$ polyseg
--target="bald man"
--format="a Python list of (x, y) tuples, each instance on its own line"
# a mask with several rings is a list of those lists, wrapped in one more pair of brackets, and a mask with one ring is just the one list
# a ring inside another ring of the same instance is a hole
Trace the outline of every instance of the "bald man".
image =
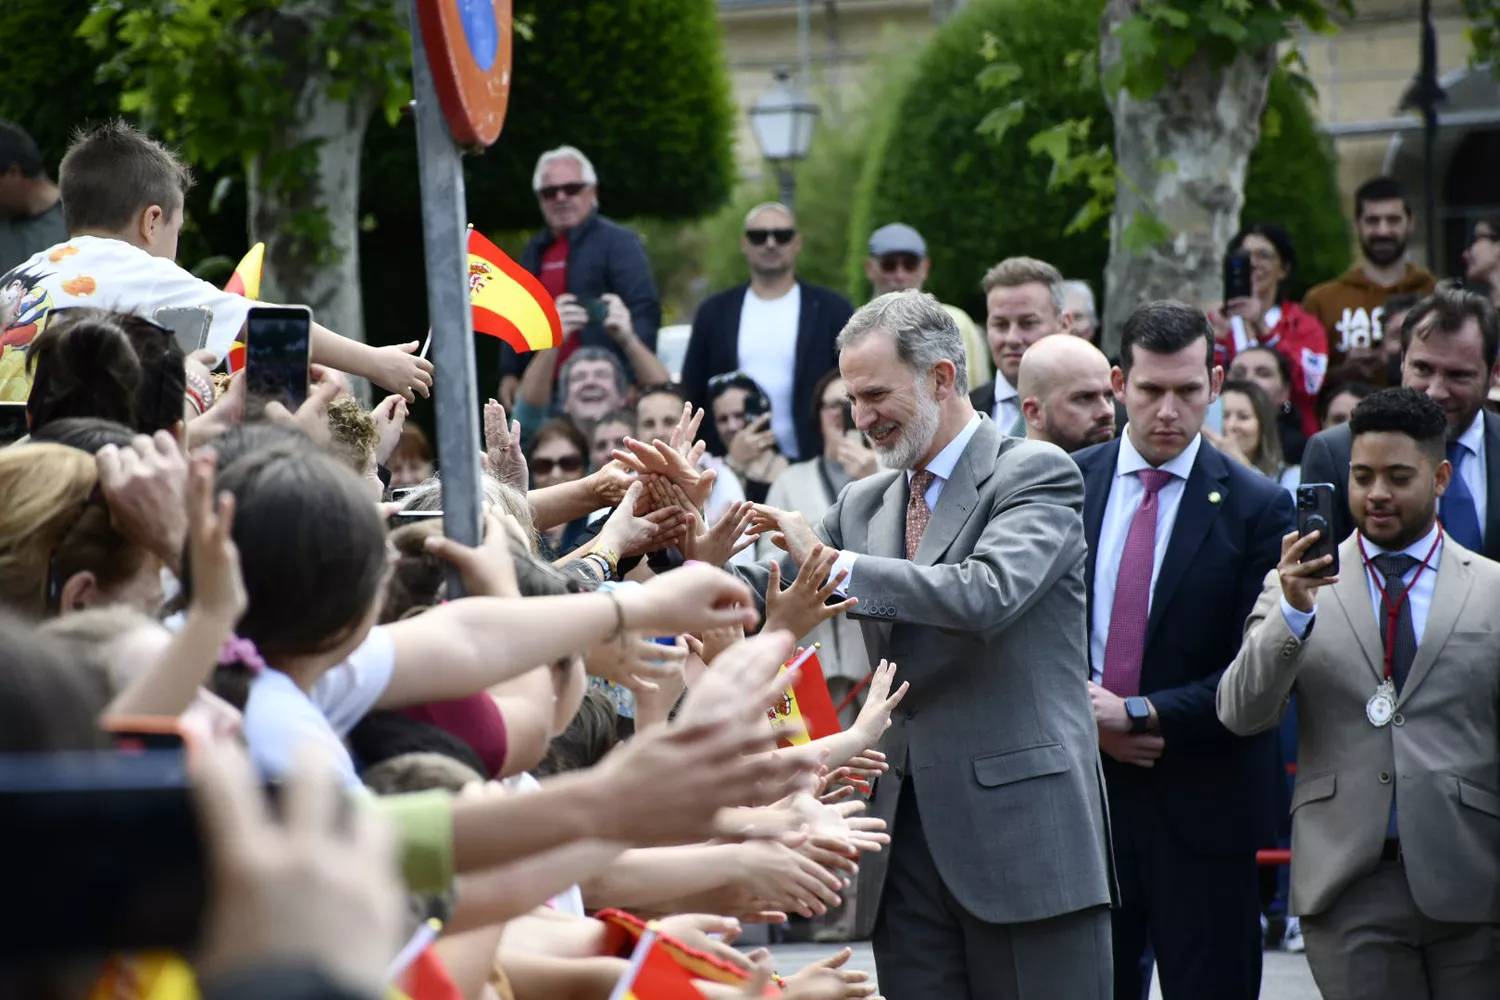
[(1091, 342), (1075, 337), (1045, 337), (1026, 349), (1020, 364), (1017, 387), (1029, 439), (1050, 442), (1070, 453), (1112, 439), (1115, 432), (1115, 405), (1110, 380), (1111, 367), (1106, 357)]

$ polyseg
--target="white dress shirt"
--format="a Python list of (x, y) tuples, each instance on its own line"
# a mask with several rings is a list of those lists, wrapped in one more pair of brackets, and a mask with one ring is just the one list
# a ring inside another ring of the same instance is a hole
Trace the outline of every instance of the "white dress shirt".
[[(1398, 550), (1387, 550), (1361, 538), (1366, 552), (1372, 560), (1378, 554), (1403, 553), (1419, 561), (1402, 578), (1402, 585), (1410, 588), (1406, 598), (1410, 603), (1414, 640), (1420, 645), (1434, 594), (1443, 545), (1434, 546), (1439, 531), (1436, 522), (1425, 536), (1406, 548)], [(1380, 587), (1385, 581), (1365, 568), (1362, 559), (1358, 566), (1341, 566), (1341, 573), (1359, 572), (1365, 576), (1377, 626), (1384, 646), (1386, 608)], [(1313, 612), (1302, 612), (1292, 607), (1283, 596), (1281, 600), (1282, 613), (1289, 629), (1295, 635), (1305, 639), (1316, 613), (1316, 604)], [(1432, 555), (1425, 569), (1417, 576), (1422, 560), (1427, 559), (1430, 551)], [(1392, 601), (1399, 600), (1400, 592), (1389, 595)]]
[(794, 417), (793, 394), (801, 302), (800, 285), (794, 284), (789, 292), (776, 299), (762, 299), (751, 289), (746, 290), (742, 307), (737, 346), (738, 368), (755, 380), (765, 393), (771, 405), (770, 425), (781, 453), (794, 461), (800, 458)]
[(1459, 471), (1472, 496), (1482, 540), (1485, 535), (1487, 511), (1487, 484), (1485, 446), (1485, 425), (1484, 412), (1482, 408), (1468, 429), (1458, 438), (1456, 443), (1466, 449), (1469, 454), (1464, 460)]
[(995, 389), (995, 399), (991, 415), (1002, 434), (1009, 434), (1021, 416), (1021, 402), (1017, 389), (1011, 385), (1004, 375), (997, 369), (995, 373), (994, 385)]
[(1135, 449), (1128, 426), (1122, 435), (1116, 469), (1100, 530), (1095, 565), (1090, 643), (1091, 675), (1096, 683), (1102, 683), (1104, 659), (1121, 559), (1131, 524), (1145, 497), (1145, 488), (1136, 472), (1157, 467), (1171, 474), (1174, 478), (1159, 491), (1154, 556), (1151, 583), (1153, 594), (1169, 543), (1188, 477), (1201, 447), (1202, 436), (1196, 436), (1177, 457), (1158, 467), (1151, 466)]
[[(970, 420), (939, 453), (926, 464), (925, 470), (933, 474), (934, 479), (923, 494), (930, 511), (935, 511), (941, 493), (946, 483), (951, 477), (961, 456), (979, 427), (981, 418), (976, 412)], [(841, 593), (852, 579), (853, 566), (859, 554), (846, 549), (842, 550), (830, 572), (836, 576), (841, 570), (848, 570), (850, 574), (840, 589)], [(909, 485), (915, 474), (915, 470), (908, 469), (904, 472)]]

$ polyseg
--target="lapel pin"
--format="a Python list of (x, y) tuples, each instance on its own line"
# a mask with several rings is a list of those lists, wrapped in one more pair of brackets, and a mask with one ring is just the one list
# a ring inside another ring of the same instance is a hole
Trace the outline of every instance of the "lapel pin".
[(1210, 503), (1217, 504), (1221, 502), (1222, 496), (1220, 492), (1216, 491), (1211, 491), (1208, 495), (1208, 499)]

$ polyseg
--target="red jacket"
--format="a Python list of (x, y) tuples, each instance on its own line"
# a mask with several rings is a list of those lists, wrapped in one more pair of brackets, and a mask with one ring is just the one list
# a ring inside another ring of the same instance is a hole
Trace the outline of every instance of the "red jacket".
[[(1272, 348), (1289, 361), (1291, 370), (1290, 402), (1300, 415), (1303, 431), (1309, 438), (1321, 429), (1316, 412), (1316, 401), (1329, 367), (1329, 348), (1326, 330), (1317, 319), (1291, 300), (1281, 302), (1281, 315), (1265, 340), (1253, 346)], [(1227, 368), (1237, 352), (1233, 340), (1218, 339), (1216, 343), (1216, 360)]]

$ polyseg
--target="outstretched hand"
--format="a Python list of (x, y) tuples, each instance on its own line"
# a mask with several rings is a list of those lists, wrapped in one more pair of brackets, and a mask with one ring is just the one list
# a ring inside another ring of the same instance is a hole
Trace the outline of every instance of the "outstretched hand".
[(786, 590), (781, 590), (781, 572), (779, 563), (773, 560), (769, 565), (769, 578), (765, 595), (766, 617), (765, 630), (785, 630), (800, 638), (812, 631), (816, 626), (856, 606), (859, 600), (853, 597), (831, 605), (826, 602), (834, 597), (848, 573), (829, 574), (840, 553), (817, 542), (802, 563), (797, 578)]

